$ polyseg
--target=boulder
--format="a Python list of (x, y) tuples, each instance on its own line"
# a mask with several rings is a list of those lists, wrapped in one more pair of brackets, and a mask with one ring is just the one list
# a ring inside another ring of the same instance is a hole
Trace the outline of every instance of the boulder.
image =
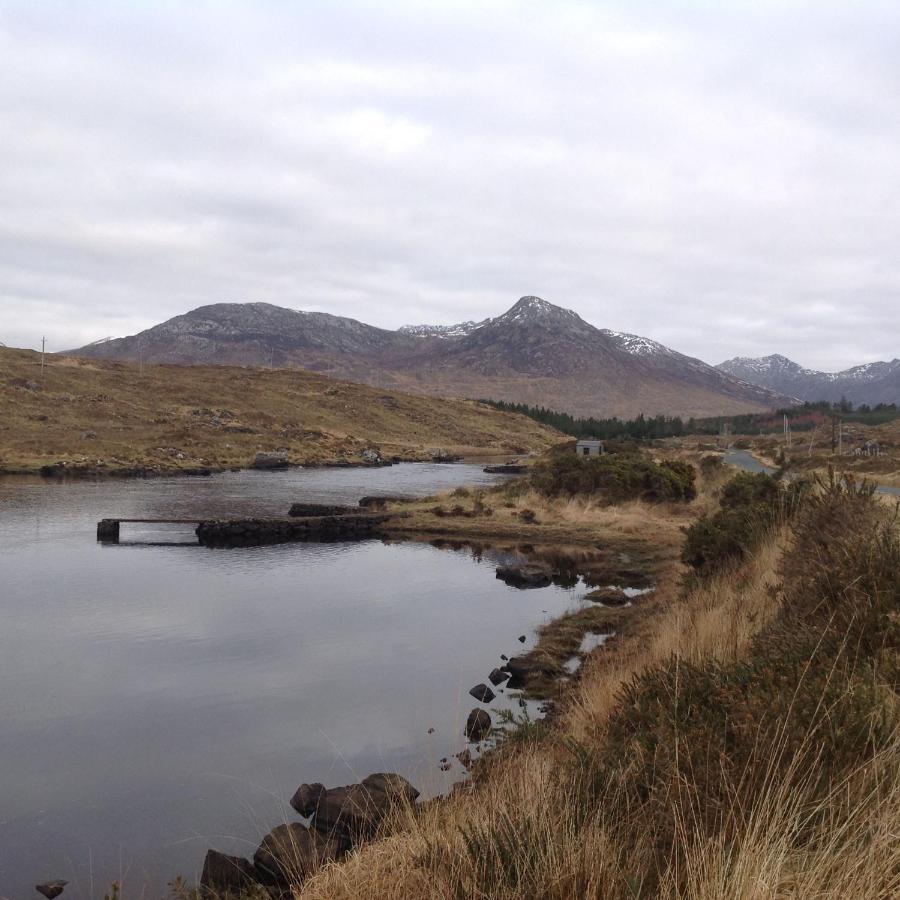
[(288, 460), (286, 454), (274, 452), (258, 452), (255, 457), (250, 467), (254, 469), (262, 469), (267, 470), (288, 468)]
[(621, 606), (629, 603), (629, 597), (621, 589), (613, 587), (602, 587), (592, 591), (585, 595), (585, 599), (597, 603), (601, 603), (608, 606)]
[(481, 703), (490, 703), (496, 696), (494, 692), (485, 683), (480, 683), (472, 688), (468, 693)]
[(490, 715), (487, 711), (480, 709), (473, 709), (468, 716), (465, 727), (465, 734), (468, 739), (473, 742), (478, 742), (487, 737), (491, 730), (492, 722)]
[(552, 662), (548, 660), (544, 662), (532, 655), (517, 656), (509, 659), (504, 668), (510, 675), (508, 686), (515, 689), (525, 687), (527, 682), (532, 675), (545, 675), (552, 676), (556, 673)]
[[(420, 793), (403, 777), (394, 773), (376, 773), (368, 776), (359, 784), (326, 789), (316, 799), (312, 823), (313, 827), (324, 834), (334, 837), (347, 846), (372, 837), (392, 807), (398, 803), (413, 803)], [(316, 791), (313, 784), (301, 800), (306, 799), (306, 803), (299, 802), (305, 809), (309, 809)]]
[(245, 858), (226, 855), (210, 848), (206, 855), (200, 880), (201, 889), (218, 897), (232, 895), (237, 897), (258, 883), (258, 874), (253, 864)]
[(547, 569), (535, 566), (499, 566), (496, 570), (496, 578), (513, 587), (521, 589), (548, 587), (552, 580), (552, 573)]
[(49, 900), (53, 900), (63, 892), (64, 888), (67, 884), (67, 880), (61, 880), (57, 879), (36, 885), (35, 889)]
[(276, 826), (263, 840), (254, 855), (255, 870), (264, 882), (296, 886), (325, 862), (339, 858), (345, 851), (346, 847), (341, 841), (297, 823)]
[(510, 675), (498, 668), (494, 668), (489, 674), (488, 678), (492, 685), (497, 686), (501, 684), (508, 679)]
[(322, 798), (327, 790), (322, 783), (305, 783), (300, 785), (291, 800), (290, 805), (302, 816), (308, 818), (314, 815)]

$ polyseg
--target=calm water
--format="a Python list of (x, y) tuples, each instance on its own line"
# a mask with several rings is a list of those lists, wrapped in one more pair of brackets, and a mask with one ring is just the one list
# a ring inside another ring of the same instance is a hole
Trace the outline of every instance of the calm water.
[[(61, 483), (0, 479), (0, 897), (30, 897), (37, 881), (68, 878), (65, 898), (100, 896), (112, 878), (124, 878), (128, 896), (160, 897), (170, 875), (197, 876), (207, 847), (250, 855), (264, 832), (292, 815), (286, 803), (300, 781), (344, 784), (377, 770), (399, 770), (426, 792), (440, 790), (462, 770), (440, 773), (439, 759), (463, 748), (463, 720), (475, 704), (466, 692), (498, 663), (500, 653), (521, 653), (520, 633), (531, 643), (536, 625), (578, 603), (583, 590), (516, 590), (495, 579), (493, 568), (500, 561), (413, 543), (297, 544), (227, 550), (141, 544), (97, 545), (95, 523), (102, 517), (283, 513), (292, 500), (355, 502), (361, 495), (381, 492), (428, 493), (455, 485), (498, 480), (466, 465), (406, 465), (376, 470), (299, 470), (283, 473), (234, 473), (203, 479)], [(123, 530), (123, 541), (161, 536)]]

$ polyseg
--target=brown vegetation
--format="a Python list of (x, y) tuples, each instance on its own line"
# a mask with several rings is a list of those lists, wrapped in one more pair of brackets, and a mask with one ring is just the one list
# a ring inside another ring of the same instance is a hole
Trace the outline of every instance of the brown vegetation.
[(892, 897), (900, 893), (900, 863), (895, 836), (900, 823), (900, 729), (899, 676), (900, 545), (896, 520), (860, 485), (822, 484), (792, 525), (776, 524), (753, 555), (724, 566), (690, 588), (678, 588), (674, 565), (649, 602), (638, 607), (624, 639), (590, 657), (554, 728), (527, 729), (482, 767), (471, 788), (416, 813), (403, 811), (382, 839), (312, 877), (297, 895), (318, 900), (338, 898), (625, 898)]
[(555, 432), (523, 416), (502, 413), (479, 403), (418, 397), (337, 381), (303, 370), (274, 370), (213, 366), (139, 365), (132, 363), (50, 357), (42, 375), (38, 353), (0, 348), (0, 470), (27, 471), (64, 460), (69, 466), (109, 470), (143, 466), (163, 470), (248, 466), (257, 452), (283, 450), (292, 463), (322, 463), (343, 459), (360, 462), (363, 449), (378, 449), (385, 458), (428, 459), (432, 447), (454, 453), (512, 453), (547, 448), (560, 438)]

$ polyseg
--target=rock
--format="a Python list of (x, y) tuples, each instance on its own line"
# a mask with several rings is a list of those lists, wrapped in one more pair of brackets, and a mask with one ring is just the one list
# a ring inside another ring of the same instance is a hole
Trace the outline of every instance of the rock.
[(314, 815), (320, 802), (326, 791), (325, 786), (321, 783), (305, 783), (300, 785), (291, 799), (290, 804), (300, 815), (308, 818)]
[(601, 587), (586, 594), (584, 599), (597, 603), (601, 603), (608, 606), (621, 606), (629, 603), (629, 597), (620, 589), (613, 587)]
[(532, 675), (546, 675), (551, 676), (557, 673), (549, 660), (543, 663), (533, 655), (526, 655), (511, 658), (504, 667), (510, 676), (508, 687), (516, 689), (525, 687), (528, 680)]
[(392, 807), (398, 803), (413, 803), (420, 793), (403, 777), (393, 773), (376, 773), (366, 777), (361, 783), (347, 786), (326, 789), (317, 802), (312, 822), (313, 827), (324, 834), (335, 837), (347, 846), (372, 837)]
[(97, 434), (93, 431), (86, 431), (81, 433), (81, 439), (86, 440), (97, 439)]
[(282, 469), (288, 467), (288, 461), (285, 453), (258, 452), (251, 464), (251, 468), (268, 470), (275, 469)]
[(347, 847), (339, 840), (297, 823), (278, 825), (263, 840), (254, 855), (255, 870), (263, 880), (276, 884), (295, 885), (300, 883), (323, 863), (339, 858)]
[(552, 574), (549, 570), (535, 566), (498, 566), (496, 570), (496, 578), (511, 586), (521, 589), (548, 587), (552, 580)]
[(525, 643), (527, 638), (526, 639), (526, 635), (521, 635), (518, 637), (518, 641), (522, 643)]
[(253, 864), (245, 858), (230, 856), (211, 849), (206, 854), (200, 881), (200, 888), (217, 896), (226, 895), (238, 896), (258, 883), (258, 874)]
[(495, 686), (502, 684), (506, 680), (510, 677), (509, 674), (498, 668), (494, 668), (489, 674), (489, 681)]
[(340, 505), (299, 502), (291, 505), (288, 514), (291, 517), (314, 517), (335, 516), (355, 514), (359, 514), (359, 508)]
[(53, 900), (63, 892), (64, 888), (67, 884), (67, 880), (52, 880), (35, 886), (35, 889), (49, 900)]
[(495, 693), (485, 683), (480, 683), (468, 691), (470, 695), (480, 702), (485, 703), (490, 703), (495, 697)]
[(468, 716), (465, 727), (465, 734), (468, 739), (473, 742), (478, 742), (487, 737), (491, 730), (492, 725), (492, 721), (489, 713), (481, 709), (473, 709)]

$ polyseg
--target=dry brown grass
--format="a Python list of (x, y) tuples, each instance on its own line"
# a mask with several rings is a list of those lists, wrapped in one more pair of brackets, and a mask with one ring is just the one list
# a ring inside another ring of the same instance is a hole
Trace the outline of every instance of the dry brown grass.
[[(771, 589), (786, 536), (773, 536), (746, 568), (711, 579), (708, 585), (679, 598), (676, 564), (671, 563), (653, 597), (631, 609), (627, 629), (615, 644), (590, 656), (551, 739), (518, 746), (494, 760), (471, 790), (429, 807), (425, 813), (395, 824), (396, 834), (361, 850), (340, 865), (327, 868), (306, 884), (297, 896), (317, 900), (358, 897), (445, 900), (461, 897), (642, 897), (631, 892), (622, 863), (627, 852), (599, 822), (585, 824), (580, 789), (566, 745), (568, 741), (590, 742), (600, 734), (622, 686), (630, 677), (675, 655), (694, 660), (712, 656), (726, 660), (744, 651), (750, 638), (772, 616), (778, 605)], [(521, 870), (507, 880), (518, 886), (512, 891), (483, 892), (466, 868), (468, 864), (467, 834), (501, 835), (512, 833), (543, 837), (531, 843), (532, 858), (505, 861)]]
[(149, 466), (170, 469), (198, 467), (238, 467), (248, 465), (258, 451), (284, 450), (293, 463), (326, 462), (341, 458), (359, 461), (362, 449), (376, 446), (385, 455), (413, 459), (428, 458), (430, 448), (443, 448), (452, 453), (514, 453), (530, 449), (543, 450), (562, 439), (557, 433), (521, 415), (503, 413), (478, 403), (419, 397), (330, 379), (298, 369), (271, 370), (216, 366), (145, 366), (142, 375), (137, 364), (51, 357), (42, 376), (38, 353), (0, 348), (0, 470), (31, 470), (57, 461), (106, 468)]
[[(493, 758), (466, 791), (394, 823), (394, 833), (316, 875), (297, 895), (318, 900), (361, 897), (435, 900), (592, 897), (618, 899), (641, 897), (699, 900), (777, 898), (888, 898), (900, 895), (900, 704), (896, 691), (897, 666), (886, 653), (899, 636), (871, 634), (881, 615), (896, 616), (896, 525), (871, 501), (825, 501), (795, 538), (782, 526), (743, 567), (714, 575), (686, 593), (679, 592), (670, 571), (648, 605), (639, 605), (624, 639), (590, 658), (567, 707), (548, 736), (527, 737)], [(642, 731), (622, 743), (623, 701), (623, 685), (650, 671), (674, 673), (675, 692), (647, 694), (647, 680), (641, 702), (659, 705), (663, 721), (684, 722), (692, 763), (664, 753), (641, 760)], [(712, 759), (705, 755), (704, 721), (720, 734), (701, 697), (699, 713), (680, 712), (678, 672), (688, 678), (711, 673), (710, 685), (730, 701), (737, 716), (761, 711), (763, 719), (745, 718), (741, 752), (748, 768), (729, 771), (718, 736), (711, 741)], [(657, 784), (654, 803), (644, 805), (631, 779), (656, 779), (656, 763), (675, 768)], [(664, 841), (653, 808), (674, 824), (672, 850)], [(806, 657), (803, 640), (828, 641), (827, 654)], [(724, 802), (710, 818), (711, 783), (725, 788)], [(858, 632), (852, 648), (845, 644), (846, 619)], [(800, 667), (786, 684), (779, 674), (791, 672), (795, 655)], [(845, 528), (837, 521), (845, 510), (853, 523)], [(764, 682), (744, 681), (750, 671)], [(701, 759), (709, 772), (692, 769)]]
[[(690, 504), (673, 503), (651, 506), (638, 500), (610, 506), (592, 498), (547, 498), (531, 490), (507, 491), (497, 489), (481, 493), (483, 504), (491, 513), (481, 512), (471, 516), (435, 515), (434, 508), (441, 507), (448, 513), (457, 505), (467, 512), (476, 511), (472, 496), (460, 497), (448, 493), (427, 500), (391, 507), (409, 513), (409, 517), (390, 526), (397, 531), (460, 537), (474, 537), (546, 544), (596, 544), (597, 540), (625, 545), (651, 545), (657, 549), (674, 552), (680, 543), (680, 528), (707, 509), (714, 501), (706, 494)], [(535, 513), (534, 522), (522, 517), (523, 510)]]

